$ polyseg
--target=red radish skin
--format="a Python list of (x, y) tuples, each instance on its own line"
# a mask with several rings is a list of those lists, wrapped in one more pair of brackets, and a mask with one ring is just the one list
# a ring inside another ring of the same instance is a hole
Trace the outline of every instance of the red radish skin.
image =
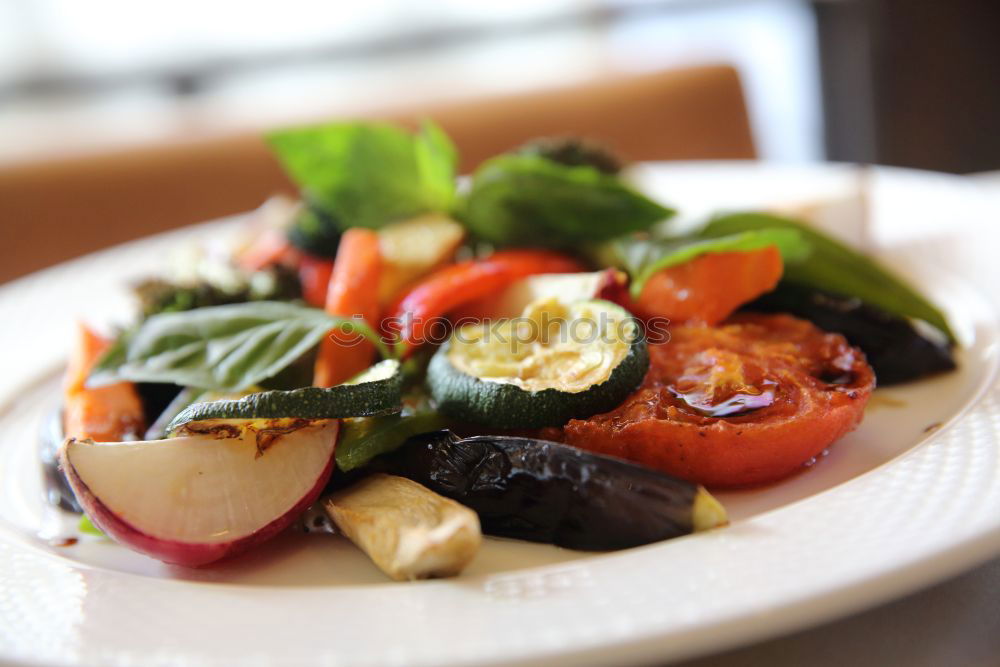
[(333, 457), (318, 479), (313, 489), (285, 514), (253, 533), (228, 543), (193, 543), (159, 539), (143, 533), (116, 515), (91, 493), (89, 488), (77, 475), (65, 457), (61, 455), (61, 465), (79, 502), (92, 522), (107, 535), (131, 549), (166, 563), (187, 567), (200, 567), (239, 555), (272, 538), (287, 528), (311, 505), (318, 499), (332, 474), (334, 463)]
[[(93, 523), (114, 540), (131, 549), (166, 563), (187, 567), (199, 567), (239, 555), (279, 534), (295, 521), (320, 496), (334, 469), (334, 449), (325, 467), (318, 476), (314, 485), (305, 495), (282, 515), (254, 532), (228, 542), (201, 543), (180, 541), (160, 538), (147, 534), (116, 514), (95, 495), (84, 481), (80, 478), (69, 459), (68, 446), (74, 439), (70, 439), (61, 448), (59, 454), (60, 466), (65, 473), (77, 499)], [(338, 437), (339, 427), (332, 437)]]

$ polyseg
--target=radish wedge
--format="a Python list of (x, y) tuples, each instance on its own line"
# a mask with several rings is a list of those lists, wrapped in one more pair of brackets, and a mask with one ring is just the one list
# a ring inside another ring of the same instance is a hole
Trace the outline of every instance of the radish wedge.
[(334, 452), (339, 426), (338, 420), (301, 420), (296, 426), (277, 429), (247, 428), (222, 428), (165, 440), (107, 443), (68, 439), (60, 451), (60, 463), (84, 511), (101, 530), (127, 547), (168, 563), (193, 567), (204, 565), (242, 552), (282, 531), (316, 500), (332, 473)]

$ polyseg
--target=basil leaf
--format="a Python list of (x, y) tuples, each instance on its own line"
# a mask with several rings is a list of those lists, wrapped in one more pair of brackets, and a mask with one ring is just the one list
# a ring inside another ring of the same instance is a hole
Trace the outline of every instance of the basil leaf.
[(84, 514), (80, 518), (78, 524), (78, 529), (81, 533), (95, 536), (106, 537), (104, 533), (92, 522), (88, 516)]
[(459, 217), (471, 231), (483, 239), (497, 244), (569, 247), (581, 242), (603, 241), (630, 232), (644, 230), (656, 223), (673, 215), (674, 211), (664, 207), (630, 188), (615, 175), (603, 173), (592, 166), (567, 166), (535, 154), (507, 154), (488, 160), (475, 173), (470, 190), (459, 209)]
[[(93, 384), (94, 376), (105, 376), (114, 377), (115, 371), (127, 361), (128, 351), (128, 341), (134, 333), (135, 329), (125, 329), (119, 333), (110, 346), (97, 361), (91, 371), (87, 381), (87, 386), (100, 386)], [(109, 384), (115, 380), (111, 380), (107, 382), (102, 382), (99, 384)]]
[(703, 254), (712, 253), (751, 251), (770, 246), (777, 246), (785, 263), (801, 261), (810, 254), (810, 247), (797, 231), (788, 229), (760, 229), (709, 239), (692, 237), (659, 239), (622, 239), (613, 241), (601, 254), (606, 261), (626, 270), (631, 277), (630, 292), (635, 299), (639, 297), (646, 282), (651, 276), (660, 270), (685, 263)]
[(439, 126), (428, 120), (424, 120), (421, 125), (421, 130), (414, 138), (414, 152), (421, 183), (430, 204), (426, 211), (437, 212), (445, 212), (451, 209), (455, 195), (455, 181), (458, 158), (457, 150), (446, 133)]
[(457, 154), (450, 140), (438, 127), (427, 121), (415, 135), (393, 125), (376, 123), (339, 123), (277, 131), (269, 134), (267, 139), (289, 176), (309, 197), (311, 205), (318, 207), (345, 229), (356, 226), (372, 228), (427, 212), (448, 211), (453, 203)]
[(798, 221), (761, 213), (742, 213), (722, 216), (711, 221), (698, 235), (708, 238), (724, 236), (765, 228), (796, 229), (813, 249), (808, 261), (786, 266), (783, 279), (789, 282), (835, 293), (844, 296), (853, 297), (895, 315), (922, 320), (938, 329), (954, 342), (955, 336), (942, 312), (902, 280), (868, 257)]
[(373, 341), (384, 356), (388, 354), (387, 348), (373, 331), (360, 320), (333, 316), (321, 310), (284, 302), (261, 301), (202, 308), (184, 312), (162, 313), (148, 318), (129, 336), (123, 339), (123, 350), (101, 360), (88, 380), (88, 386), (99, 386), (119, 381), (160, 382), (220, 391), (241, 391), (277, 374), (315, 346), (333, 329), (339, 327), (363, 335)]

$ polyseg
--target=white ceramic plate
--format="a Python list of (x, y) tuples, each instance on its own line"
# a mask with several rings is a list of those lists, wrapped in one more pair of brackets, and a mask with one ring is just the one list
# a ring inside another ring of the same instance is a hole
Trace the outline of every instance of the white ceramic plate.
[(607, 555), (580, 554), (539, 545), (490, 540), (467, 574), (459, 579), (408, 584), (389, 583), (345, 541), (331, 536), (286, 536), (243, 558), (201, 571), (166, 566), (99, 539), (62, 547), (49, 540), (61, 529), (42, 499), (35, 447), (39, 420), (51, 406), (74, 317), (102, 323), (128, 314), (124, 283), (156, 269), (172, 246), (220, 234), (229, 223), (185, 230), (88, 256), (0, 288), (0, 588), (0, 661), (49, 664), (298, 665), (616, 664), (671, 660), (770, 636), (850, 612), (923, 586), (1000, 552), (1000, 386), (997, 382), (998, 323), (993, 288), (1000, 276), (992, 254), (999, 244), (990, 196), (962, 178), (895, 170), (870, 171), (868, 198), (875, 215), (866, 234), (856, 223), (858, 171), (840, 166), (796, 167), (698, 163), (647, 166), (638, 177), (656, 196), (689, 212), (847, 196), (843, 204), (825, 209), (825, 219), (842, 235), (858, 237), (945, 307), (964, 341), (961, 371), (915, 385), (878, 391), (862, 427), (839, 443), (809, 471), (772, 488), (721, 495), (735, 520), (727, 529)]

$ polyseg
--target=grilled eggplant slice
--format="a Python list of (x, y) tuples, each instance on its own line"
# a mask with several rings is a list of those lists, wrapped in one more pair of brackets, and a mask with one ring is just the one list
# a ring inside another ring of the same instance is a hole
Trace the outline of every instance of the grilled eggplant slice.
[(478, 436), (462, 439), (447, 430), (413, 438), (395, 452), (373, 460), (373, 469), (407, 477), (446, 497), (451, 498), (477, 511), (485, 534), (554, 544), (574, 549), (600, 551), (632, 547), (717, 527), (726, 523), (725, 510), (704, 488), (619, 459), (592, 454), (558, 443), (528, 438), (501, 436)]
[(928, 376), (953, 370), (957, 367), (951, 346), (942, 340), (936, 340), (920, 332), (909, 320), (889, 313), (855, 298), (846, 297), (782, 281), (777, 289), (746, 305), (743, 310), (768, 313), (785, 312), (810, 321), (823, 330), (842, 334), (854, 346), (861, 348), (875, 372), (878, 386), (886, 386), (908, 382)]
[(46, 499), (52, 505), (71, 512), (81, 513), (82, 509), (73, 492), (63, 472), (59, 469), (58, 452), (65, 438), (63, 424), (63, 411), (61, 405), (54, 408), (46, 417), (41, 425), (38, 452), (43, 473)]

